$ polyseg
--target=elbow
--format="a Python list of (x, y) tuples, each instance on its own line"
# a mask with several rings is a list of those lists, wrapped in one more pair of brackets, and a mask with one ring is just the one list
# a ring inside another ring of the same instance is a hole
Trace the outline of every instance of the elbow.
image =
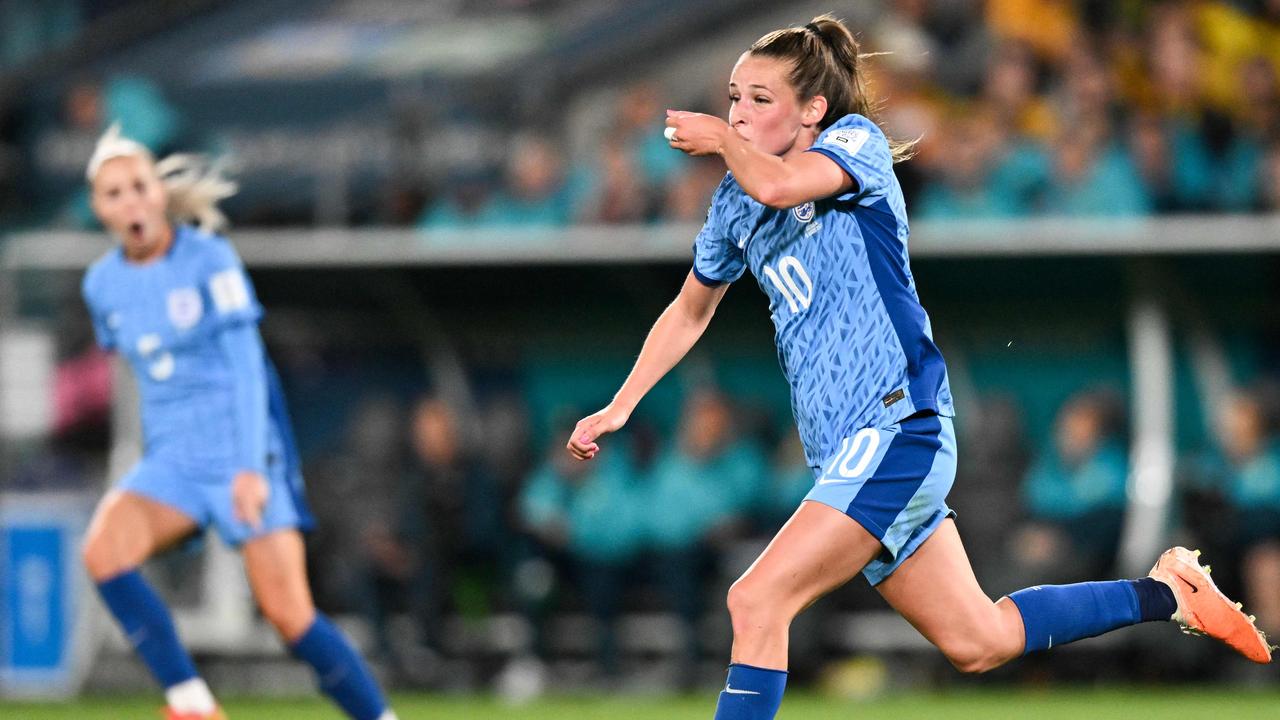
[(685, 327), (694, 329), (700, 333), (708, 326), (715, 313), (716, 307), (715, 303), (702, 303), (692, 302), (682, 293), (673, 303), (673, 307), (679, 319)]
[(763, 184), (758, 190), (756, 197), (757, 201), (771, 208), (779, 210), (786, 210), (794, 205), (784, 183), (774, 181)]
[(704, 330), (709, 324), (715, 313), (715, 306), (707, 308), (697, 308), (681, 307), (681, 314), (686, 324), (691, 327), (695, 328), (700, 332)]

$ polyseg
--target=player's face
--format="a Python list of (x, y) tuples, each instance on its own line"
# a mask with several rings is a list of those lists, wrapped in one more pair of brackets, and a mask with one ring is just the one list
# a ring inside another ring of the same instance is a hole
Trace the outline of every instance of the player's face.
[(127, 156), (109, 159), (102, 165), (92, 183), (92, 204), (94, 212), (108, 230), (124, 243), (126, 253), (132, 258), (147, 258), (162, 246), (170, 231), (165, 212), (167, 195), (151, 161), (144, 157)]
[(729, 87), (730, 106), (729, 123), (741, 137), (762, 151), (775, 155), (783, 155), (795, 148), (797, 140), (806, 126), (806, 116), (802, 102), (788, 80), (792, 64), (780, 59), (754, 56), (745, 52), (739, 59), (732, 72)]

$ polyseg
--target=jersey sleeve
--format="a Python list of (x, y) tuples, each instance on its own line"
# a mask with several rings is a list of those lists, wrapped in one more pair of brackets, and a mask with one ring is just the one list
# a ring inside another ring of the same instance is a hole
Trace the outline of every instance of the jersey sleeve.
[(847, 193), (838, 196), (839, 201), (880, 194), (889, 186), (892, 175), (893, 158), (887, 139), (877, 125), (861, 115), (852, 114), (844, 117), (821, 133), (808, 151), (819, 153), (831, 159), (854, 180), (855, 186)]
[(220, 325), (232, 325), (246, 322), (255, 323), (262, 317), (262, 310), (251, 282), (245, 272), (243, 264), (231, 244), (224, 239), (215, 238), (209, 241), (206, 251), (206, 261), (203, 290), (207, 295), (214, 316)]
[(735, 243), (733, 227), (741, 211), (734, 208), (741, 208), (741, 194), (731, 176), (727, 175), (713, 196), (705, 224), (696, 237), (693, 247), (693, 272), (696, 278), (705, 285), (713, 287), (734, 281), (741, 277), (745, 270), (745, 262), (741, 251)]
[(92, 269), (86, 274), (81, 286), (81, 293), (91, 320), (97, 344), (104, 350), (113, 352), (116, 348), (114, 333), (108, 322), (97, 296), (96, 283), (96, 273)]

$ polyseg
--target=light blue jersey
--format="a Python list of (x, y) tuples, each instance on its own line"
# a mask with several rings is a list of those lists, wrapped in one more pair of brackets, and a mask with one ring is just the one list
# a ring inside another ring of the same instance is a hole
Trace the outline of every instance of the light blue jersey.
[(278, 380), (265, 355), (255, 327), (263, 312), (241, 263), (232, 246), (222, 237), (205, 234), (189, 226), (177, 226), (171, 248), (165, 256), (144, 264), (129, 262), (119, 247), (107, 253), (87, 271), (82, 288), (100, 346), (119, 352), (130, 362), (141, 396), (145, 458), (121, 481), (121, 486), (178, 508), (204, 525), (215, 521), (225, 538), (234, 543), (248, 538), (247, 529), (233, 522), (228, 486), (237, 471), (254, 470), (267, 476), (273, 487), (265, 518), (266, 527), (309, 527), (310, 517), (302, 497), (301, 473)]
[(706, 223), (694, 243), (694, 274), (705, 284), (713, 286), (738, 279), (748, 267), (769, 299), (780, 363), (791, 388), (793, 410), (809, 465), (818, 470), (857, 429), (888, 426), (926, 409), (947, 418), (954, 415), (945, 362), (933, 340), (929, 320), (918, 299), (907, 253), (908, 226), (902, 192), (892, 169), (892, 156), (886, 137), (873, 121), (852, 113), (823, 132), (808, 151), (821, 153), (836, 162), (855, 182), (851, 192), (784, 210), (771, 209), (748, 196), (729, 173), (714, 195)]

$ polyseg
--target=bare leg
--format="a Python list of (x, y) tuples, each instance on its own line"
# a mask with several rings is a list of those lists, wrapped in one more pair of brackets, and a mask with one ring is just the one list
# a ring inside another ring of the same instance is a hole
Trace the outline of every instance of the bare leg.
[(298, 530), (281, 530), (250, 540), (244, 544), (243, 555), (249, 582), (255, 598), (264, 615), (287, 643), (295, 643), (314, 622), (316, 613), (306, 575), (304, 542)]
[(384, 697), (368, 668), (347, 639), (332, 623), (315, 609), (307, 580), (303, 539), (298, 530), (291, 529), (272, 532), (244, 543), (243, 553), (251, 588), (264, 615), (285, 641), (294, 655), (313, 667), (322, 690), (350, 717), (360, 720), (393, 720), (395, 716), (388, 708)]
[(113, 491), (104, 496), (97, 509), (88, 529), (82, 555), (84, 564), (94, 582), (102, 582), (123, 572), (140, 566), (153, 555), (195, 532), (198, 526), (192, 519), (174, 508), (127, 491)]
[(804, 609), (825, 594), (849, 581), (881, 550), (880, 542), (860, 525), (844, 513), (817, 502), (808, 501), (803, 503), (778, 533), (758, 559), (729, 590), (728, 603), (733, 629), (732, 662), (765, 668), (783, 670), (787, 668), (788, 634), (791, 621)]
[(1006, 597), (995, 603), (982, 591), (974, 575), (953, 520), (947, 519), (894, 573), (876, 587), (890, 605), (939, 648), (953, 665), (963, 672), (982, 672), (992, 669), (1020, 656), (1024, 650), (1025, 638), (1022, 617), (1017, 607)]
[(164, 689), (169, 709), (196, 717), (216, 717), (216, 703), (207, 685), (199, 677), (193, 662), (178, 638), (172, 619), (162, 600), (136, 570), (150, 557), (197, 531), (196, 522), (178, 510), (135, 493), (125, 491), (110, 493), (103, 498), (89, 528), (83, 551), (83, 561), (101, 596), (141, 658)]

